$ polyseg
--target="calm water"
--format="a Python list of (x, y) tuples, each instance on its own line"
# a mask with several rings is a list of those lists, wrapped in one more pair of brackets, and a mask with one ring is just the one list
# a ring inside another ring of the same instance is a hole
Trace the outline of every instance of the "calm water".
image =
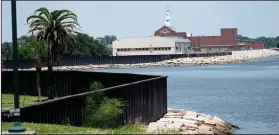
[(243, 63), (219, 65), (202, 66), (168, 67), (141, 68), (127, 69), (117, 69), (101, 70), (108, 72), (123, 72), (147, 74), (164, 75), (168, 76), (168, 108), (181, 108), (198, 112), (215, 115), (227, 121), (238, 125), (241, 129), (235, 133), (279, 133), (279, 57), (271, 57), (269, 58)]

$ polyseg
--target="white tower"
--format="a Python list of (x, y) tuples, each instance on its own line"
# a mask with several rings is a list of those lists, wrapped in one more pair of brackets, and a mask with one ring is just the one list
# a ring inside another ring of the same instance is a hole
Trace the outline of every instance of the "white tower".
[(165, 21), (165, 26), (167, 26), (171, 27), (171, 18), (169, 8), (169, 6), (167, 6), (166, 14)]

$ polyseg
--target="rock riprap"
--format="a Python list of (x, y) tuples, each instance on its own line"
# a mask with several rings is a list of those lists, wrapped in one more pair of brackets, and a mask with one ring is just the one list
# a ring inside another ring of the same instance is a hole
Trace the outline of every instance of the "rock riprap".
[(177, 130), (184, 134), (232, 134), (236, 129), (240, 129), (238, 127), (234, 125), (224, 121), (216, 116), (208, 115), (191, 111), (187, 111), (180, 109), (168, 109), (168, 113), (164, 115), (164, 117), (155, 122), (151, 122), (148, 126), (148, 132), (153, 133), (157, 131)]

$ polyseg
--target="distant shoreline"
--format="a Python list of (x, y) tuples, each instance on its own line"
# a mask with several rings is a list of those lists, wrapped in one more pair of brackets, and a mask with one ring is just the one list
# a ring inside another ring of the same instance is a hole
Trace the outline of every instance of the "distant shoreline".
[[(182, 58), (173, 59), (169, 60), (165, 60), (160, 62), (149, 63), (129, 64), (112, 64), (96, 65), (88, 64), (90, 65), (72, 66), (65, 66), (53, 67), (54, 70), (59, 71), (83, 70), (102, 69), (107, 69), (128, 68), (138, 68), (159, 67), (178, 66), (182, 66), (203, 65), (208, 65), (221, 64), (238, 63), (245, 62), (247, 61), (260, 59), (272, 56), (279, 56), (279, 51), (277, 51), (269, 49), (262, 49), (260, 50), (254, 50), (238, 51), (234, 51), (233, 50), (232, 55), (221, 56), (205, 57)], [(35, 68), (32, 68), (28, 69), (20, 69), (18, 70), (25, 71), (35, 71)], [(10, 71), (13, 69), (2, 69), (2, 71)], [(47, 67), (43, 67), (42, 70), (47, 70)]]

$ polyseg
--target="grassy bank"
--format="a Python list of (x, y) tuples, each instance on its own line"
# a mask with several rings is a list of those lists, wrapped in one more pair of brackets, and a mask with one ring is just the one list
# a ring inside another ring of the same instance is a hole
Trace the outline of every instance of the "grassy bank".
[[(121, 128), (113, 129), (108, 129), (92, 128), (78, 127), (61, 125), (47, 124), (27, 123), (22, 123), (25, 128), (29, 131), (35, 131), (37, 135), (38, 134), (146, 134), (146, 127), (135, 125), (128, 125)], [(13, 123), (2, 122), (2, 131), (6, 131), (11, 127)], [(176, 131), (168, 130), (170, 131), (161, 131), (155, 132), (158, 134), (177, 134), (180, 132)]]
[[(12, 94), (1, 94), (2, 105), (2, 109), (6, 108), (10, 108), (14, 107), (14, 95)], [(38, 97), (36, 96), (20, 95), (20, 106), (22, 106), (36, 103), (37, 101), (38, 103)], [(42, 97), (42, 100), (46, 100), (48, 98), (46, 97)]]

